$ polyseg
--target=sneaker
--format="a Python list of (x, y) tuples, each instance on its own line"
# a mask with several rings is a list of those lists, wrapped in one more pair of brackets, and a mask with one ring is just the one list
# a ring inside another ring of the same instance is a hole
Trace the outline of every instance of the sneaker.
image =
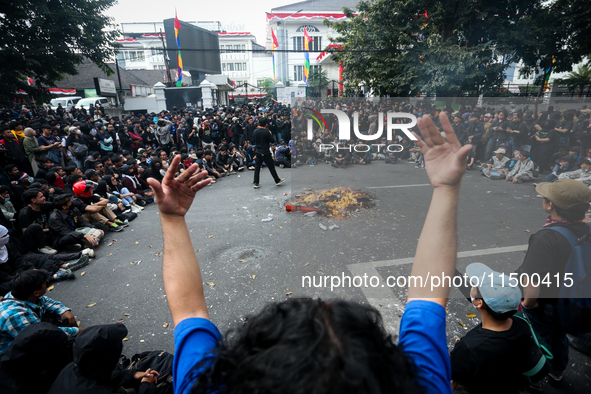
[(254, 185), (254, 189), (259, 189), (261, 187), (260, 184), (256, 183)]
[(58, 251), (50, 247), (46, 246), (42, 248), (41, 248), (38, 250), (40, 253), (49, 255), (53, 255), (58, 253)]
[(529, 384), (527, 388), (527, 391), (532, 392), (541, 392), (544, 390), (544, 386), (545, 380), (543, 379), (540, 380)]
[(94, 258), (96, 255), (95, 250), (91, 248), (87, 248), (82, 251), (82, 256), (88, 256), (90, 258)]
[(89, 263), (89, 256), (85, 255), (82, 255), (77, 261), (71, 262), (66, 264), (66, 269), (72, 271), (74, 271), (88, 265)]
[(238, 172), (234, 171), (231, 171), (230, 170), (229, 175), (234, 175)]
[(141, 211), (141, 209), (137, 209), (139, 208), (135, 206), (131, 206), (130, 211), (133, 213), (140, 213)]
[(279, 167), (279, 168), (283, 169), (285, 167), (284, 164), (280, 164)]
[(217, 181), (215, 179), (211, 178), (209, 179), (211, 179), (210, 184), (215, 184)]
[(586, 355), (591, 356), (591, 332), (586, 334), (582, 334), (578, 336), (568, 335), (567, 336), (570, 346), (574, 349)]
[(79, 251), (83, 249), (83, 246), (79, 244), (71, 244), (66, 246), (65, 249), (71, 251)]
[(127, 227), (129, 224), (128, 220), (122, 221), (120, 219), (116, 219), (114, 222), (120, 227), (123, 228)]
[(137, 204), (143, 207), (144, 205), (145, 207), (146, 203), (144, 200), (138, 199)]
[(249, 168), (248, 166), (248, 170), (255, 170), (255, 167), (254, 166), (250, 166)]
[(124, 229), (115, 224), (113, 224), (109, 226), (109, 231), (116, 232), (124, 231), (122, 230)]
[(53, 276), (52, 278), (57, 281), (62, 281), (70, 279), (75, 279), (75, 276), (72, 271), (68, 269), (60, 268)]
[(563, 376), (562, 372), (556, 373), (558, 372), (550, 372), (548, 375), (548, 382), (552, 387), (556, 388), (560, 388), (561, 385), (563, 380)]
[(245, 167), (244, 166), (240, 166), (238, 169), (238, 171), (243, 171)]
[(533, 185), (534, 187), (539, 185), (539, 183), (533, 183)]
[(285, 178), (281, 178), (279, 182), (276, 183), (277, 186), (279, 186), (285, 183), (286, 179)]

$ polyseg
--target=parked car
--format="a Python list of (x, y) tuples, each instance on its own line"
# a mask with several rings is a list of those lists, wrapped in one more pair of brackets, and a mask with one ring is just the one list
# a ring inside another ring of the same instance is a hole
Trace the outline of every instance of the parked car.
[(69, 97), (64, 97), (56, 98), (51, 100), (50, 103), (52, 109), (55, 110), (57, 109), (59, 104), (61, 104), (62, 108), (69, 110), (71, 110), (75, 105), (78, 101), (82, 99), (80, 96), (71, 96)]
[(75, 105), (76, 108), (80, 108), (82, 104), (83, 106), (84, 104), (84, 108), (88, 109), (91, 103), (92, 104), (93, 104), (96, 108), (99, 103), (101, 104), (103, 108), (110, 108), (114, 106), (111, 103), (107, 98), (103, 97), (93, 97), (91, 98), (85, 98), (78, 101)]

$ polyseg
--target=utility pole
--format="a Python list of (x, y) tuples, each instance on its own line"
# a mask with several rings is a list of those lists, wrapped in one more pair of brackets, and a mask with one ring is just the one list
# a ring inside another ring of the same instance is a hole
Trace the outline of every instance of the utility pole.
[(164, 36), (162, 32), (162, 29), (160, 29), (160, 37), (162, 42), (163, 48), (163, 54), (166, 67), (167, 74), (168, 80), (167, 84), (168, 86), (172, 86), (172, 82), (170, 70), (169, 66), (169, 62), (168, 58), (165, 44), (164, 40)]
[(118, 108), (121, 103), (122, 85), (120, 74), (119, 66), (117, 57), (115, 57), (116, 63), (116, 69), (118, 80), (119, 86), (119, 90), (117, 96), (116, 95), (117, 101), (117, 107), (118, 105)]

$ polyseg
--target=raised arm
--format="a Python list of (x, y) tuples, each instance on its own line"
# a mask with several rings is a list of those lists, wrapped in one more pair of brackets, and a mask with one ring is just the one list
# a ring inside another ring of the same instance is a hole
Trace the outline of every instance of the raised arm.
[(153, 178), (148, 178), (148, 182), (153, 191), (160, 213), (164, 244), (163, 269), (163, 278), (166, 295), (174, 324), (178, 325), (182, 320), (193, 317), (199, 317), (208, 319), (208, 311), (205, 301), (200, 268), (192, 245), (185, 220), (185, 216), (194, 199), (196, 192), (210, 183), (206, 171), (198, 172), (199, 166), (195, 163), (175, 179), (175, 171), (180, 162), (181, 158), (178, 154), (173, 160), (161, 184)]
[(466, 157), (472, 148), (470, 144), (461, 146), (446, 115), (442, 113), (440, 117), (442, 127), (445, 132), (447, 142), (442, 136), (430, 118), (425, 116), (418, 120), (418, 125), (424, 140), (418, 139), (417, 143), (423, 152), (427, 174), (434, 189), (432, 199), (418, 244), (411, 275), (421, 277), (424, 286), (409, 286), (408, 293), (408, 301), (419, 299), (429, 300), (437, 303), (445, 307), (450, 288), (447, 283), (438, 285), (431, 289), (432, 280), (433, 276), (448, 276), (453, 278), (455, 269), (457, 249), (456, 218), (457, 205), (461, 180), (466, 168)]

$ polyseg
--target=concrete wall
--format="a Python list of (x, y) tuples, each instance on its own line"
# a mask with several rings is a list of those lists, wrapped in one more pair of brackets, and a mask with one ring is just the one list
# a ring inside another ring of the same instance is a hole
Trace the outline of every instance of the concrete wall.
[(126, 112), (138, 110), (145, 110), (148, 112), (158, 112), (166, 108), (159, 108), (157, 99), (155, 95), (151, 95), (147, 97), (126, 97), (124, 107)]

